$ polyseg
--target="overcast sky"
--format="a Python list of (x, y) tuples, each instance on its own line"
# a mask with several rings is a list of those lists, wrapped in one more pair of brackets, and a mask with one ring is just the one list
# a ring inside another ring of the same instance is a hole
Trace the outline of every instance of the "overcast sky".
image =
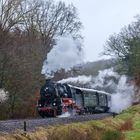
[(103, 46), (110, 35), (114, 33), (119, 33), (120, 29), (126, 25), (127, 25), (133, 21), (135, 21), (134, 16), (135, 16), (140, 13), (140, 0), (62, 0), (68, 3), (72, 3), (77, 7), (80, 19), (83, 24), (84, 28), (82, 32), (82, 33), (84, 37), (84, 42), (85, 60), (88, 61), (95, 61), (100, 59), (101, 58), (99, 55), (103, 50)]

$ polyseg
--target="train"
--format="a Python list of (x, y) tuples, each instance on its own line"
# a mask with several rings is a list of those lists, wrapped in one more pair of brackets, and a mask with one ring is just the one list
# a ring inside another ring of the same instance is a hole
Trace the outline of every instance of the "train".
[(39, 115), (44, 118), (45, 117), (56, 117), (63, 114), (67, 112), (71, 114), (72, 115), (91, 114), (96, 113), (101, 113), (108, 112), (110, 107), (111, 98), (111, 94), (106, 92), (92, 89), (84, 88), (79, 87), (68, 84), (62, 84), (57, 82), (53, 82), (51, 79), (45, 81), (47, 82), (41, 87), (40, 92), (40, 96), (37, 102), (37, 110)]

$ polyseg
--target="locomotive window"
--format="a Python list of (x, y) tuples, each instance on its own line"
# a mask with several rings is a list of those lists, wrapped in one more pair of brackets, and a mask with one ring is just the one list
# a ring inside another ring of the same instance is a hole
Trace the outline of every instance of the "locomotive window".
[(62, 85), (58, 85), (58, 92), (61, 97), (66, 97), (67, 95), (67, 93), (64, 86)]
[(102, 106), (107, 106), (106, 95), (102, 94), (100, 94), (99, 97), (99, 105)]
[(60, 95), (64, 93), (64, 90), (62, 86), (58, 86), (58, 91)]
[(59, 86), (58, 90), (59, 90), (60, 93), (63, 93), (64, 91), (63, 87)]
[(72, 93), (75, 94), (76, 94), (76, 89), (72, 88), (71, 89)]
[(71, 89), (72, 96), (76, 101), (75, 93), (76, 95), (76, 89), (72, 88)]

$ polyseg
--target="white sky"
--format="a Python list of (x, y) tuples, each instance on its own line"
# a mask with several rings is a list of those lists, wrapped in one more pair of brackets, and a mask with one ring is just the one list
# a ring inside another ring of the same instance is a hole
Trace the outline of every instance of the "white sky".
[(133, 21), (135, 21), (134, 16), (135, 16), (140, 13), (140, 0), (62, 0), (68, 3), (72, 3), (77, 7), (80, 19), (83, 24), (84, 28), (82, 32), (82, 33), (84, 37), (84, 42), (85, 60), (88, 61), (95, 61), (100, 59), (102, 58), (98, 55), (103, 51), (103, 46), (110, 35), (114, 33), (119, 33), (120, 29), (126, 25), (127, 25)]

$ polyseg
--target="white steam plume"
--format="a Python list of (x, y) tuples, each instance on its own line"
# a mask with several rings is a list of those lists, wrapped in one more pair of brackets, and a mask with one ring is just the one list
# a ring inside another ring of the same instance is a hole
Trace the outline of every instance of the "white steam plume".
[(46, 60), (44, 61), (41, 73), (44, 74), (45, 74), (46, 78), (51, 77), (52, 77), (54, 73), (62, 69), (66, 69), (64, 70), (67, 71), (69, 70), (76, 65), (77, 65), (83, 62), (83, 52), (81, 48), (81, 44), (80, 40), (74, 40), (71, 35), (66, 35), (68, 36), (59, 37), (56, 42), (56, 44), (47, 56)]
[(88, 76), (83, 75), (76, 77), (71, 77), (67, 79), (63, 79), (57, 82), (60, 83), (77, 83), (84, 84), (88, 83), (92, 80), (92, 76)]
[(118, 113), (132, 105), (133, 101), (134, 91), (134, 85), (129, 85), (131, 84), (127, 83), (127, 77), (123, 75), (119, 80), (117, 87), (116, 93), (114, 94), (112, 94), (111, 99), (111, 106), (110, 110), (111, 112), (115, 112)]
[(121, 77), (117, 74), (119, 73), (114, 72), (113, 69), (114, 68), (109, 68), (111, 69), (100, 70), (98, 75), (95, 77), (94, 77), (92, 82), (91, 85), (92, 88), (98, 88), (96, 87), (102, 88), (110, 86), (113, 86), (116, 79), (119, 79)]
[(106, 69), (98, 72), (100, 73), (95, 77), (91, 76), (86, 76), (84, 75), (76, 77), (73, 77), (61, 80), (60, 83), (71, 83), (69, 84), (77, 85), (83, 87), (92, 88), (98, 90), (103, 90), (107, 92), (111, 93), (111, 106), (110, 111), (118, 113), (132, 105), (133, 101), (134, 91), (134, 85), (131, 85), (128, 81), (127, 76), (123, 75), (120, 75), (112, 70), (114, 69), (112, 68), (108, 69)]
[(72, 115), (68, 112), (63, 113), (62, 115), (56, 116), (59, 118), (71, 117), (70, 116)]
[(1, 103), (5, 102), (8, 98), (8, 91), (7, 93), (4, 89), (0, 89), (0, 103)]

